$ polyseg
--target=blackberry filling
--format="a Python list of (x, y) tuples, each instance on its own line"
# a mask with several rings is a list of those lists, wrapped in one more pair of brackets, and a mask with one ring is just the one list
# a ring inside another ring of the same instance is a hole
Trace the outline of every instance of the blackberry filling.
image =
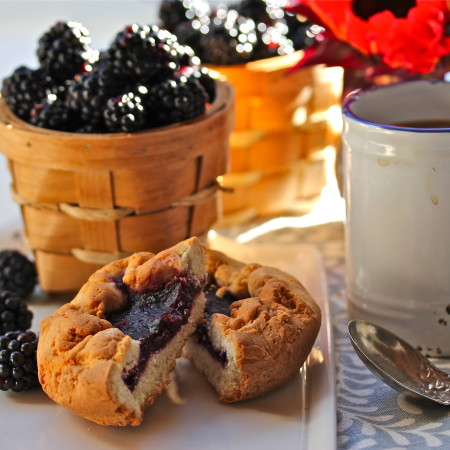
[(124, 381), (130, 390), (134, 390), (146, 366), (147, 362), (152, 355), (166, 346), (171, 339), (175, 336), (182, 326), (188, 322), (194, 299), (201, 290), (201, 286), (185, 277), (179, 276), (162, 287), (155, 290), (139, 292), (131, 290), (120, 280), (115, 280), (117, 287), (127, 294), (127, 303), (125, 308), (106, 317), (111, 324), (133, 339), (140, 341), (140, 357), (135, 367), (123, 374)]
[(228, 361), (226, 351), (224, 350), (217, 350), (213, 345), (209, 337), (209, 333), (211, 322), (211, 316), (215, 313), (220, 313), (230, 317), (230, 305), (238, 299), (227, 291), (222, 298), (216, 294), (219, 287), (216, 283), (210, 283), (202, 290), (206, 299), (205, 309), (204, 322), (199, 325), (196, 330), (196, 335), (199, 343), (203, 345), (214, 358), (215, 358), (225, 367)]

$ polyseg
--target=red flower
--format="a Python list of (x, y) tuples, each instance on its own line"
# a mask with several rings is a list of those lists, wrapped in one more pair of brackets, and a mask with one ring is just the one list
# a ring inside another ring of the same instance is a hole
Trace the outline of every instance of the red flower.
[[(352, 0), (291, 0), (295, 2), (288, 10), (304, 15), (325, 28), (327, 40), (334, 40), (346, 42), (362, 54), (375, 60), (379, 59), (388, 66), (394, 69), (403, 69), (415, 73), (428, 73), (434, 70), (441, 59), (450, 53), (450, 36), (446, 35), (446, 29), (450, 24), (450, 13), (449, 2), (442, 0), (410, 0), (410, 7), (403, 4), (403, 10), (399, 12), (398, 3), (394, 0), (388, 2), (380, 0), (372, 0), (364, 5), (362, 1)], [(367, 6), (361, 18), (355, 13)]]

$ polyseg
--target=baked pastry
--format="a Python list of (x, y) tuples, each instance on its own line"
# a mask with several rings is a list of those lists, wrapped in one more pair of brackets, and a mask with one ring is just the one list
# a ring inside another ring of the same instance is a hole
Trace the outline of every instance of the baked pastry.
[(253, 398), (270, 391), (290, 379), (301, 367), (311, 350), (319, 330), (321, 319), (320, 309), (300, 282), (292, 276), (277, 269), (256, 264), (244, 264), (234, 260), (219, 252), (207, 250), (208, 283), (204, 290), (206, 301), (204, 321), (189, 339), (183, 352), (206, 377), (216, 390), (220, 401), (233, 402)]
[(44, 390), (52, 399), (80, 416), (102, 425), (138, 425), (142, 422), (144, 406), (151, 404), (170, 381), (170, 375), (188, 337), (192, 333), (203, 316), (204, 308), (204, 298), (202, 290), (206, 282), (205, 251), (197, 238), (192, 238), (156, 255), (149, 253), (137, 253), (127, 258), (112, 263), (94, 273), (72, 301), (64, 305), (53, 314), (42, 321), (37, 355), (39, 379)]

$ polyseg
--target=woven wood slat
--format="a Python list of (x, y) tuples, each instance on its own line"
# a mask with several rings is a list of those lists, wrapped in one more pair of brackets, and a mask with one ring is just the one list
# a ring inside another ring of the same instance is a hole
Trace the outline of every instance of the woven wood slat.
[[(271, 58), (235, 66), (216, 66), (211, 68), (220, 72), (234, 85), (236, 93), (236, 123), (231, 138), (231, 170), (223, 179), (223, 187), (230, 188), (234, 191), (223, 195), (223, 212), (227, 215), (248, 220), (247, 210), (259, 215), (281, 214), (292, 208), (299, 197), (307, 194), (311, 196), (318, 195), (324, 186), (322, 176), (317, 176), (317, 159), (309, 157), (327, 146), (338, 144), (338, 136), (327, 115), (330, 108), (339, 106), (342, 92), (343, 71), (339, 68), (333, 68), (317, 65), (294, 71), (291, 70), (304, 54), (300, 51), (292, 55)], [(314, 175), (310, 176), (305, 167), (309, 162)], [(308, 182), (306, 187), (303, 178), (306, 174)], [(301, 161), (303, 170), (297, 170)], [(322, 173), (326, 168), (322, 160)], [(250, 175), (259, 173), (258, 179)], [(241, 183), (246, 178), (247, 184)], [(253, 185), (248, 181), (253, 178)]]

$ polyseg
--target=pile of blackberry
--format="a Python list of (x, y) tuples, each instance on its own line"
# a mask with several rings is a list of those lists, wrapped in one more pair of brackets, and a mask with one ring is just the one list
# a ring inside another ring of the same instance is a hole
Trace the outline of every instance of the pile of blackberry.
[(0, 391), (10, 390), (18, 392), (39, 386), (37, 371), (36, 353), (38, 338), (30, 329), (32, 323), (33, 315), (23, 298), (30, 295), (35, 286), (37, 277), (33, 263), (20, 253), (14, 250), (0, 251)]
[(31, 325), (33, 314), (28, 308), (27, 304), (15, 293), (7, 291), (0, 291), (0, 390), (4, 391), (11, 390), (17, 392), (33, 388), (39, 385), (37, 369), (36, 353), (38, 340), (36, 334), (29, 329)]
[(305, 48), (313, 43), (314, 34), (311, 28), (311, 23), (306, 21), (302, 22), (282, 8), (288, 5), (286, 0), (242, 0), (238, 3), (233, 3), (229, 5), (220, 4), (215, 8), (211, 8), (206, 0), (161, 0), (159, 15), (163, 27), (167, 28), (177, 36), (180, 43), (191, 46), (199, 58), (206, 64), (223, 65), (239, 64), (280, 55), (290, 54), (297, 50)]
[(29, 330), (24, 332), (20, 331), (11, 331), (0, 337), (0, 391), (6, 391), (11, 390), (14, 392), (18, 392), (34, 388), (39, 386), (38, 374), (36, 358), (36, 354), (38, 338), (33, 331)]
[(31, 311), (30, 312), (27, 305), (16, 292), (4, 290), (0, 290), (0, 334), (2, 334), (10, 331), (21, 330), (27, 330), (31, 325), (33, 315)]
[[(183, 121), (203, 113), (215, 97), (215, 85), (209, 73), (200, 67), (200, 61), (192, 49), (179, 43), (176, 36), (169, 31), (153, 26), (135, 24), (127, 26), (117, 34), (108, 48), (100, 53), (92, 48), (89, 33), (82, 25), (76, 22), (57, 22), (39, 38), (37, 53), (39, 66), (36, 70), (21, 66), (3, 81), (1, 93), (7, 105), (19, 118), (36, 126), (62, 131), (81, 133), (102, 133), (133, 132)], [(187, 18), (200, 13), (194, 8)], [(174, 109), (175, 104), (183, 107)]]
[(35, 287), (37, 282), (37, 273), (34, 265), (26, 256), (15, 250), (2, 250), (0, 253), (0, 292), (5, 290), (15, 292), (22, 298), (26, 298), (31, 294)]

